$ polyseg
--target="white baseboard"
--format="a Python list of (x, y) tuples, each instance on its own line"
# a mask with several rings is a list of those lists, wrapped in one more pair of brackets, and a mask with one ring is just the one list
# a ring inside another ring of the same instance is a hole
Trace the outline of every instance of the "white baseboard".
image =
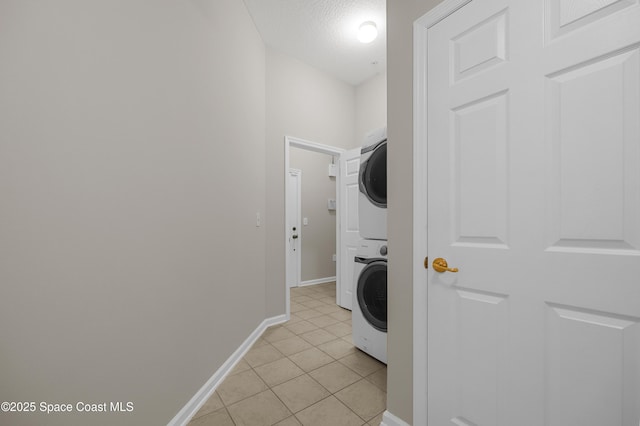
[(380, 426), (410, 426), (410, 425), (388, 411), (384, 411), (383, 415), (382, 424), (381, 422)]
[(301, 287), (319, 284), (327, 283), (336, 281), (336, 276), (332, 276), (334, 277), (328, 277), (310, 280), (305, 281), (301, 281), (299, 285)]
[(191, 419), (205, 403), (224, 380), (235, 366), (244, 356), (252, 346), (268, 327), (287, 321), (286, 315), (278, 315), (264, 320), (229, 358), (225, 362), (168, 424), (168, 426), (186, 426)]

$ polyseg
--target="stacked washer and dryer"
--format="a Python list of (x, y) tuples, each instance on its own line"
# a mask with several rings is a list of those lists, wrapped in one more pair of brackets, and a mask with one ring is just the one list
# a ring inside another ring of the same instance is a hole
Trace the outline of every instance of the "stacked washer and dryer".
[(360, 235), (361, 239), (354, 260), (354, 282), (352, 320), (352, 333), (354, 345), (375, 358), (385, 363), (387, 362), (387, 178), (387, 136), (386, 127), (368, 134), (361, 150), (359, 177), (359, 198), (358, 211)]

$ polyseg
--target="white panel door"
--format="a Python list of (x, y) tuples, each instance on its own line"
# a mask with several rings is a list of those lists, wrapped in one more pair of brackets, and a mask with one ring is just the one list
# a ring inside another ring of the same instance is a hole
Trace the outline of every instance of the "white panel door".
[(287, 235), (288, 239), (287, 252), (288, 259), (287, 266), (287, 288), (295, 287), (299, 286), (301, 279), (301, 234), (300, 230), (301, 208), (301, 187), (302, 171), (298, 169), (290, 169), (288, 174), (287, 195), (287, 216), (288, 220), (287, 229)]
[(339, 169), (340, 174), (340, 224), (341, 228), (340, 273), (340, 289), (337, 302), (341, 307), (352, 310), (354, 282), (354, 259), (360, 239), (358, 221), (358, 201), (359, 193), (358, 178), (360, 155), (360, 147), (345, 152), (340, 155)]
[[(417, 190), (427, 192), (427, 247), (429, 258), (427, 277), (427, 390), (428, 424), (468, 426), (639, 426), (640, 413), (640, 7), (637, 0), (474, 0), (427, 30), (426, 108), (427, 186)], [(435, 272), (431, 261), (441, 257), (459, 272)]]

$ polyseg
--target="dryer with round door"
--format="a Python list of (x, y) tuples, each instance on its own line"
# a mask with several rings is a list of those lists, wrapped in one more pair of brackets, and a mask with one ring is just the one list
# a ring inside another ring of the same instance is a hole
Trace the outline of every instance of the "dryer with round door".
[(354, 345), (375, 358), (385, 363), (387, 362), (387, 242), (380, 240), (361, 240), (354, 261), (354, 284), (352, 311), (352, 336)]
[(372, 239), (387, 240), (387, 134), (386, 127), (368, 134), (361, 150), (359, 177), (359, 191), (358, 208), (359, 228), (360, 236), (365, 239)]

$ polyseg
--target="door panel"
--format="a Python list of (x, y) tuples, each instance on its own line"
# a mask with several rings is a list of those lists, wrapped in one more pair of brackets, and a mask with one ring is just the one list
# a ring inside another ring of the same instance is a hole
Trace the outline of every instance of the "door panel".
[(452, 171), (453, 177), (452, 182), (454, 194), (453, 198), (455, 219), (453, 223), (455, 244), (468, 246), (479, 245), (506, 248), (508, 239), (508, 199), (507, 116), (508, 91), (497, 93), (453, 109), (452, 118), (454, 138), (451, 156), (453, 160)]
[[(627, 387), (631, 382), (624, 377), (634, 377), (638, 354), (633, 342), (640, 341), (638, 319), (609, 313), (589, 311), (580, 308), (548, 304), (546, 311), (545, 374), (546, 411), (548, 415), (548, 424), (555, 426), (593, 424), (606, 425), (634, 424), (632, 405), (623, 404), (625, 394), (630, 396), (634, 394), (634, 390)], [(586, 402), (593, 404), (588, 409), (582, 405)]]
[(472, 76), (507, 60), (507, 25), (507, 15), (505, 9), (468, 29), (459, 35), (452, 38), (452, 44), (453, 52), (452, 56), (453, 64), (453, 82)]
[(358, 179), (359, 175), (360, 147), (341, 154), (340, 159), (341, 184), (344, 197), (341, 204), (341, 239), (342, 243), (341, 252), (341, 286), (338, 304), (344, 308), (352, 310), (354, 283), (354, 258), (357, 252), (359, 237), (358, 207), (359, 187)]
[(638, 121), (640, 114), (640, 59), (640, 50), (635, 47), (612, 56), (601, 57), (549, 76), (546, 85), (549, 116), (547, 122), (551, 157), (549, 163), (553, 165), (548, 191), (551, 196), (550, 249), (564, 251), (636, 251), (640, 248), (640, 224), (634, 219), (640, 215), (640, 208), (634, 183), (638, 181), (638, 164), (640, 140)]
[(600, 0), (596, 1), (578, 0), (546, 0), (546, 14), (548, 31), (547, 36), (550, 39), (569, 33), (596, 21), (601, 20), (605, 17), (639, 3), (635, 0)]
[(435, 272), (430, 264), (427, 275), (427, 401), (429, 425), (636, 426), (640, 423), (640, 221), (640, 3), (630, 0), (530, 0), (474, 0), (427, 29), (426, 108), (415, 117), (426, 117), (427, 187), (416, 189), (426, 194), (427, 249), (430, 258), (444, 257), (459, 272)]
[(301, 204), (301, 187), (302, 171), (298, 169), (290, 169), (288, 175), (287, 192), (287, 217), (289, 222), (287, 225), (288, 240), (287, 253), (288, 258), (287, 267), (287, 288), (299, 286), (301, 279), (301, 234), (300, 230)]
[(504, 408), (500, 402), (504, 400), (506, 387), (506, 372), (504, 368), (506, 363), (508, 304), (505, 296), (483, 292), (458, 289), (456, 293), (457, 303), (456, 309), (458, 313), (456, 334), (458, 342), (456, 363), (459, 367), (458, 391), (459, 397), (455, 413), (460, 413), (459, 421), (466, 421), (469, 425), (471, 418), (477, 425), (499, 425), (498, 419), (504, 417)]

